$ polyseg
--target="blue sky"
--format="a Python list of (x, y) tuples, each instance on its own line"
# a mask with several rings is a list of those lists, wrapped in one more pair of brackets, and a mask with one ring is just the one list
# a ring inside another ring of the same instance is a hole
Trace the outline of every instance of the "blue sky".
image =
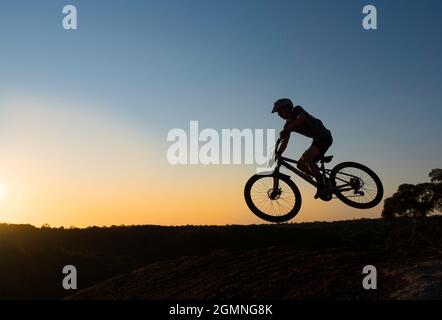
[[(167, 153), (166, 135), (169, 130), (176, 127), (187, 128), (189, 120), (199, 120), (202, 127), (225, 128), (280, 128), (283, 122), (270, 113), (273, 101), (280, 97), (289, 97), (322, 120), (333, 133), (335, 142), (330, 152), (336, 154), (338, 161), (351, 160), (363, 162), (380, 172), (390, 193), (399, 183), (425, 180), (430, 169), (439, 166), (442, 153), (440, 146), (440, 130), (442, 91), (442, 28), (440, 20), (442, 1), (359, 1), (349, 0), (329, 1), (209, 0), (177, 1), (69, 1), (78, 8), (79, 31), (64, 31), (61, 25), (64, 1), (2, 1), (0, 13), (1, 58), (0, 65), (1, 97), (40, 96), (47, 100), (66, 101), (71, 105), (86, 102), (103, 112), (119, 119), (133, 129), (157, 141), (161, 146), (159, 153)], [(376, 5), (378, 12), (378, 31), (362, 30), (362, 7), (366, 4)], [(293, 141), (289, 152), (295, 156), (301, 154), (309, 142), (301, 137)]]

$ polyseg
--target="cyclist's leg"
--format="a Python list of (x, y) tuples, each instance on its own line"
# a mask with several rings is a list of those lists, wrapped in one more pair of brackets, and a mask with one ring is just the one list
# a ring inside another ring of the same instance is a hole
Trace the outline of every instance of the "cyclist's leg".
[(321, 152), (318, 147), (313, 144), (304, 152), (303, 157), (301, 157), (303, 165), (308, 170), (310, 174), (314, 176), (317, 183), (317, 191), (314, 197), (316, 199), (320, 198), (323, 196), (325, 188), (324, 178), (320, 172), (320, 170), (316, 163), (316, 159), (321, 156)]
[(325, 186), (325, 185), (322, 174), (320, 173), (320, 169), (316, 163), (316, 159), (321, 155), (321, 152), (318, 147), (312, 144), (304, 153), (302, 157), (304, 161), (305, 166), (308, 167), (308, 168), (311, 173), (315, 178), (317, 185), (317, 191), (314, 197), (315, 199), (320, 198), (321, 198), (324, 192)]
[(317, 161), (322, 157), (323, 157), (331, 145), (333, 141), (331, 135), (314, 140), (311, 147), (315, 148), (318, 151), (313, 154), (317, 155), (312, 159), (314, 160), (308, 159), (311, 161), (308, 164), (314, 174), (315, 178), (317, 182), (317, 192), (314, 199), (321, 198), (324, 193), (325, 185), (324, 178), (321, 173), (317, 164)]
[(328, 137), (321, 138), (319, 139), (315, 139), (312, 144), (304, 153), (298, 162), (298, 168), (303, 171), (317, 178), (321, 178), (322, 183), (322, 176), (319, 168), (317, 162), (325, 153), (331, 145), (333, 141), (331, 135)]
[(297, 163), (297, 168), (301, 170), (303, 172), (309, 175), (311, 175), (312, 174), (310, 170), (307, 165), (306, 165), (302, 156), (301, 155), (301, 159), (300, 157)]
[(316, 163), (316, 160), (321, 154), (320, 150), (316, 146), (312, 144), (303, 154), (299, 162), (298, 167), (302, 170), (300, 166), (305, 169), (303, 171), (316, 177), (320, 175), (320, 171), (319, 168)]

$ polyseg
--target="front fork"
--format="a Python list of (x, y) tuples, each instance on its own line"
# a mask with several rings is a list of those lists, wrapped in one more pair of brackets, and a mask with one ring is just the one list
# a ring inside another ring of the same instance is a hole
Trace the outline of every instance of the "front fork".
[[(277, 164), (275, 169), (272, 175), (273, 175), (273, 189), (271, 193), (273, 195), (270, 197), (274, 197), (279, 191), (279, 172), (281, 164), (280, 162), (280, 158), (278, 156), (277, 160)], [(275, 148), (275, 153), (277, 153), (280, 145), (283, 140), (282, 138), (279, 138), (277, 141)]]
[(281, 191), (279, 187), (279, 183), (280, 177), (279, 179), (280, 174), (279, 170), (280, 166), (279, 161), (278, 159), (278, 163), (272, 175), (273, 177), (273, 187), (270, 193), (269, 192), (269, 197), (273, 200), (274, 200), (280, 197)]

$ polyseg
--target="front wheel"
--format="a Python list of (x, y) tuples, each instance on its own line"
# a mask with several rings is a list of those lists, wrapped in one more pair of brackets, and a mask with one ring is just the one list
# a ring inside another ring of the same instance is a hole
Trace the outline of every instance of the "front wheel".
[(352, 207), (360, 209), (367, 209), (372, 208), (381, 202), (383, 195), (383, 187), (380, 179), (372, 170), (365, 166), (354, 162), (344, 162), (334, 167), (330, 174), (330, 180), (332, 184), (333, 192), (342, 202)]
[[(269, 222), (278, 223), (285, 222), (295, 217), (301, 207), (301, 194), (295, 183), (291, 180), (289, 176), (279, 174), (277, 175), (255, 175), (250, 178), (245, 185), (244, 194), (245, 200), (250, 210), (258, 217)], [(277, 182), (277, 188), (275, 188), (275, 182)]]

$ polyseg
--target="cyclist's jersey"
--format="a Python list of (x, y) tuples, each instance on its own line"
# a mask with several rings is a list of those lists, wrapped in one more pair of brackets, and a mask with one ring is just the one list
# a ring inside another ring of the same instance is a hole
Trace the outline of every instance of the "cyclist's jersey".
[(296, 119), (301, 113), (305, 113), (305, 121), (297, 128), (293, 130), (293, 131), (303, 135), (314, 139), (314, 140), (319, 138), (324, 137), (331, 135), (331, 132), (323, 125), (322, 121), (314, 117), (308, 113), (300, 106), (296, 106), (293, 110), (291, 118), (287, 120), (286, 124), (284, 126), (284, 130), (289, 124), (289, 123)]

